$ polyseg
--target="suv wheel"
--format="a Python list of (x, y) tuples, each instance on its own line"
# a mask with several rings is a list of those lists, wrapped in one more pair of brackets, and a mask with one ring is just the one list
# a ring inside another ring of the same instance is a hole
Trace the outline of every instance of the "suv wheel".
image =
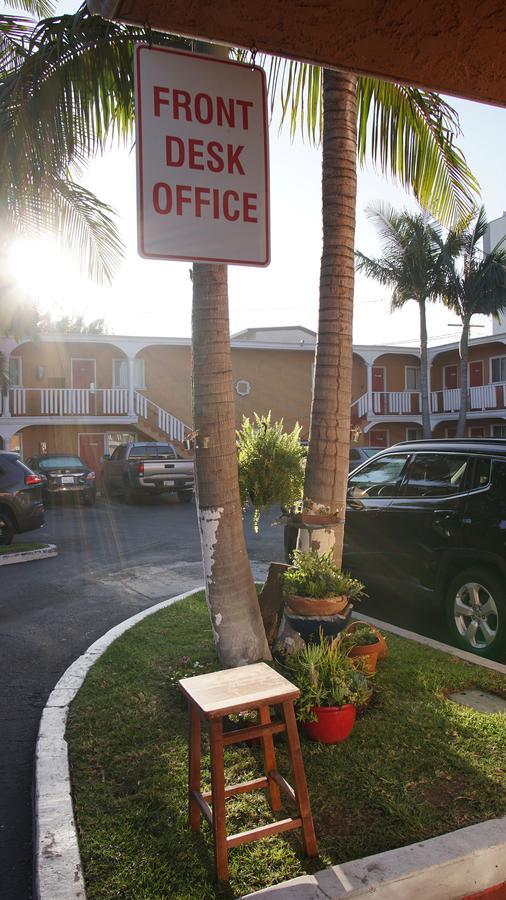
[(495, 656), (499, 649), (506, 647), (506, 591), (501, 579), (496, 574), (478, 567), (462, 571), (451, 582), (446, 599), (446, 611), (447, 621), (455, 641), (461, 648), (485, 657)]
[(9, 513), (0, 509), (0, 545), (7, 545), (11, 544), (15, 533), (14, 523)]

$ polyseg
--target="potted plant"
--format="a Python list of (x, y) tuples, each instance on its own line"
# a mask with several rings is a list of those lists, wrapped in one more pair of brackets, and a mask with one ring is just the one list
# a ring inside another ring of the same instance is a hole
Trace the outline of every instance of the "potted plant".
[(355, 622), (341, 633), (340, 641), (343, 652), (351, 659), (358, 658), (363, 659), (366, 665), (366, 670), (370, 675), (375, 671), (381, 647), (381, 641), (386, 647), (386, 643), (380, 633), (372, 626), (365, 622)]
[(355, 725), (357, 706), (366, 705), (370, 695), (370, 689), (366, 677), (358, 671), (348, 656), (342, 652), (339, 641), (327, 641), (321, 633), (319, 642), (307, 645), (286, 657), (285, 664), (291, 678), (300, 690), (300, 697), (297, 703), (297, 715), (310, 739), (324, 743), (334, 743), (346, 740)]
[(333, 511), (329, 506), (318, 504), (308, 498), (293, 505), (290, 514), (291, 524), (299, 526), (304, 526), (315, 529), (335, 526), (340, 523), (341, 517), (337, 511)]
[(293, 555), (293, 564), (280, 578), (288, 613), (303, 616), (331, 616), (343, 611), (351, 601), (360, 599), (364, 594), (364, 585), (339, 569), (333, 560), (332, 551), (320, 556), (316, 551), (296, 551)]
[(271, 423), (271, 412), (266, 416), (259, 416), (255, 413), (253, 422), (243, 416), (242, 426), (237, 435), (239, 479), (241, 502), (244, 509), (249, 501), (254, 509), (253, 523), (257, 532), (261, 510), (277, 503), (282, 508), (291, 508), (302, 495), (304, 478), (305, 449), (300, 440), (301, 427), (297, 424), (291, 432), (285, 432), (282, 420)]

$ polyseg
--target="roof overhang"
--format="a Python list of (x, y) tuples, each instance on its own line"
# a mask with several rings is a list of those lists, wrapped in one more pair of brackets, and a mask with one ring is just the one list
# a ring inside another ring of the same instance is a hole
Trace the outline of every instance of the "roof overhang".
[(96, 0), (87, 0), (90, 11), (122, 22), (136, 24), (195, 38), (247, 49), (253, 47), (272, 54), (401, 82), (493, 104), (506, 105), (506, 15), (503, 4), (497, 0), (483, 0), (479, 5), (465, 0), (405, 0), (386, 4), (383, 0), (232, 0)]

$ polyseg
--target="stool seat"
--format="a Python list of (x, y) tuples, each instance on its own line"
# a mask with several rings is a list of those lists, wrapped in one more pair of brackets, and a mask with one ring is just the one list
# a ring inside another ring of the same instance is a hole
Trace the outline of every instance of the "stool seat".
[[(300, 695), (299, 689), (264, 662), (251, 665), (182, 679), (179, 684), (189, 703), (190, 715), (189, 756), (189, 818), (192, 831), (199, 831), (203, 814), (213, 829), (217, 878), (225, 882), (228, 878), (228, 849), (264, 837), (301, 827), (307, 856), (316, 856), (317, 848), (293, 703)], [(279, 820), (233, 835), (227, 835), (225, 802), (227, 798), (246, 792), (264, 788), (268, 790), (271, 809), (276, 812), (282, 810), (281, 791), (297, 807), (298, 816)], [(234, 785), (225, 786), (224, 759), (224, 746), (254, 739), (260, 739), (264, 760), (264, 776)], [(277, 770), (273, 734), (286, 733), (294, 778), (294, 789)], [(201, 793), (201, 722), (210, 729), (211, 792)], [(259, 723), (223, 733), (223, 717), (233, 712), (258, 711)], [(284, 721), (271, 723), (269, 706), (282, 706)]]
[(265, 663), (258, 663), (182, 679), (179, 683), (181, 689), (191, 703), (198, 707), (204, 717), (211, 718), (258, 707), (267, 703), (273, 705), (287, 699), (297, 699), (300, 693), (297, 687)]

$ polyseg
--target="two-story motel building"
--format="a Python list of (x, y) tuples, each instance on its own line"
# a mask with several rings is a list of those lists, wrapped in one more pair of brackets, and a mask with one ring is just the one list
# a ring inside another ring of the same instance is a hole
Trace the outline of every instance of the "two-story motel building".
[[(191, 349), (189, 339), (75, 334), (42, 336), (35, 341), (0, 337), (0, 351), (7, 362), (10, 385), (4, 393), (0, 418), (0, 446), (17, 450), (26, 458), (40, 452), (76, 453), (96, 469), (101, 455), (131, 436), (143, 439), (183, 439), (191, 426)], [(273, 419), (283, 418), (288, 428), (298, 420), (306, 437), (308, 433), (315, 344), (315, 333), (300, 327), (248, 329), (231, 337), (237, 425), (244, 415), (272, 411)], [(351, 419), (360, 443), (382, 446), (421, 436), (420, 363), (418, 351), (410, 347), (356, 345), (353, 354), (353, 395)], [(506, 327), (503, 322), (494, 333), (470, 341), (468, 434), (475, 437), (506, 436)], [(458, 345), (454, 343), (429, 348), (430, 407), (432, 432), (435, 437), (453, 437), (460, 404)]]

